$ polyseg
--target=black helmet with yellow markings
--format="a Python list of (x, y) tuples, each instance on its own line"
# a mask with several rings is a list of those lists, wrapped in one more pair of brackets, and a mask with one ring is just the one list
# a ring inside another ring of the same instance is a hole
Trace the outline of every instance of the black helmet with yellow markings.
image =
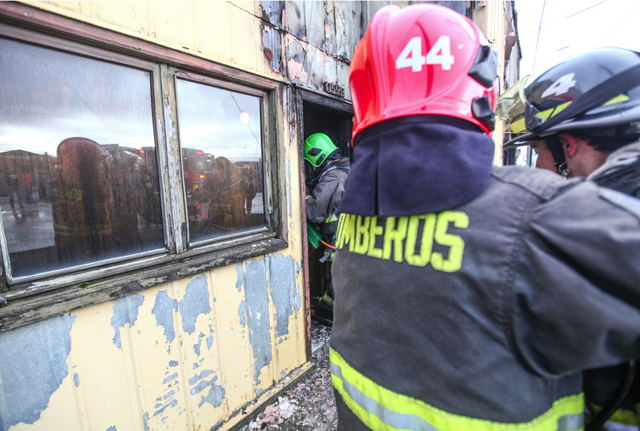
[(578, 132), (596, 137), (630, 141), (640, 138), (640, 53), (622, 48), (600, 48), (571, 58), (551, 68), (533, 80), (527, 79), (521, 81), (509, 92), (505, 92), (498, 101), (498, 117), (506, 121), (511, 132), (520, 135), (505, 144), (507, 148), (533, 140), (540, 139), (563, 132)]

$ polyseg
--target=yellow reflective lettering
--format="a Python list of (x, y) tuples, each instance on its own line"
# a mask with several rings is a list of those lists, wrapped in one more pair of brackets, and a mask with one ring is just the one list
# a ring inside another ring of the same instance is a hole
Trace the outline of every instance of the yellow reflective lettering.
[(357, 216), (356, 231), (355, 252), (361, 254), (365, 254), (367, 251), (369, 243), (369, 231), (370, 217)]
[(338, 226), (336, 232), (336, 249), (338, 249), (342, 247), (342, 235), (343, 231), (342, 229), (346, 216), (345, 214), (341, 214), (339, 218)]
[(397, 218), (398, 222), (398, 226), (396, 230), (395, 225), (396, 217), (389, 217), (386, 222), (384, 239), (383, 254), (382, 258), (388, 260), (390, 259), (392, 242), (393, 242), (394, 254), (394, 260), (397, 262), (402, 262), (403, 258), (403, 246), (402, 242), (405, 238), (407, 233), (407, 225), (408, 221), (407, 217), (403, 217)]
[(383, 253), (383, 249), (375, 248), (376, 237), (380, 235), (384, 232), (384, 228), (377, 225), (377, 215), (371, 218), (370, 226), (369, 241), (368, 255), (372, 257), (381, 258)]
[(349, 251), (353, 251), (355, 242), (355, 222), (357, 216), (349, 214), (345, 214), (345, 219), (342, 230), (341, 239), (341, 248), (348, 244), (349, 244)]
[(464, 248), (464, 242), (460, 236), (447, 233), (449, 223), (452, 222), (454, 227), (461, 229), (466, 229), (469, 225), (469, 218), (464, 212), (456, 211), (444, 211), (438, 215), (435, 233), (435, 241), (441, 245), (450, 247), (448, 259), (446, 261), (441, 253), (434, 252), (431, 257), (431, 265), (437, 270), (447, 272), (455, 272), (461, 268)]
[[(434, 231), (437, 218), (435, 214), (425, 214), (427, 215), (412, 216), (409, 221), (405, 253), (405, 259), (409, 264), (422, 267), (428, 265), (431, 255), (434, 236)], [(420, 219), (425, 220), (422, 236), (420, 243), (420, 250), (419, 254), (415, 254), (415, 250), (419, 223)]]

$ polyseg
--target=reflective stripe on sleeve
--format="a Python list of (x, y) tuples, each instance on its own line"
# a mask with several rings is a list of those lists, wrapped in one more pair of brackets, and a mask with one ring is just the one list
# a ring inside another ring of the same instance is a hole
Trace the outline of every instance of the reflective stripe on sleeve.
[(336, 221), (338, 221), (338, 217), (333, 214), (329, 215), (322, 223), (328, 223)]
[(330, 354), (333, 387), (339, 392), (347, 406), (365, 425), (374, 430), (385, 431), (402, 431), (407, 430), (422, 431), (583, 431), (584, 398), (582, 394), (569, 396), (555, 401), (551, 409), (529, 422), (516, 424), (495, 422), (452, 414), (439, 409), (414, 398), (394, 392), (379, 385), (350, 366), (335, 350), (331, 349)]

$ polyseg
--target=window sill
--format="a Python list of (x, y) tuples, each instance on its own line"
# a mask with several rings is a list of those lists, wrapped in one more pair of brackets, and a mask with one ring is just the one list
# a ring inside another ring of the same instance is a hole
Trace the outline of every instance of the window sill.
[(79, 281), (51, 290), (52, 283), (48, 286), (44, 282), (0, 295), (0, 332), (71, 311), (76, 309), (112, 300), (170, 282), (182, 279), (220, 267), (232, 264), (287, 248), (288, 244), (284, 240), (277, 238), (268, 238), (261, 240), (207, 253), (203, 253), (191, 256), (177, 255), (165, 256), (155, 264), (143, 270), (138, 269), (83, 283)]

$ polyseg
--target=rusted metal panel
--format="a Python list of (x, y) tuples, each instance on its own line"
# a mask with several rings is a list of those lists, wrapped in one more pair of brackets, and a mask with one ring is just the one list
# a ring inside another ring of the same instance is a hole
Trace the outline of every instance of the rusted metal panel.
[(277, 27), (281, 27), (283, 23), (283, 13), (285, 9), (286, 2), (282, 1), (264, 0), (262, 3), (262, 19)]
[(277, 27), (264, 23), (262, 33), (263, 47), (264, 55), (275, 72), (281, 72), (282, 47), (281, 42), (282, 39), (280, 31)]
[(307, 30), (305, 26), (305, 19), (304, 14), (305, 10), (304, 5), (305, 1), (287, 1), (286, 3), (285, 16), (286, 18), (284, 23), (286, 31), (297, 38), (304, 40), (307, 35)]

